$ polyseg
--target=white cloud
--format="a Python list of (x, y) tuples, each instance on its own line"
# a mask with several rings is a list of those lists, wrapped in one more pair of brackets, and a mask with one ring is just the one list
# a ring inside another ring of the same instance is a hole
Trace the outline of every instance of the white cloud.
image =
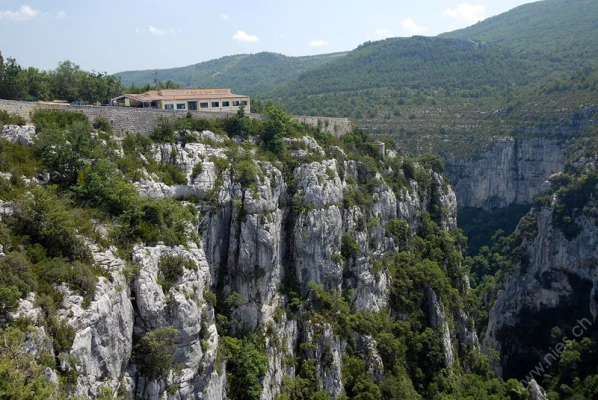
[(392, 36), (394, 36), (393, 35), (390, 30), (389, 30), (385, 28), (380, 28), (375, 30), (375, 37), (379, 39), (386, 39)]
[(33, 18), (39, 14), (39, 10), (34, 9), (27, 5), (22, 5), (18, 11), (12, 11), (8, 10), (4, 11), (0, 11), (0, 19), (8, 19), (17, 21), (21, 21), (28, 20)]
[(135, 32), (137, 33), (135, 34), (140, 34), (141, 32), (142, 31), (138, 28), (136, 28)]
[(66, 13), (66, 12), (61, 10), (57, 14), (56, 12), (56, 17), (57, 19), (61, 19), (65, 18), (67, 14)]
[(447, 9), (444, 11), (444, 15), (451, 18), (467, 22), (472, 24), (480, 21), (484, 19), (486, 11), (486, 8), (482, 5), (474, 5), (467, 3), (461, 3), (454, 9)]
[(153, 34), (155, 35), (162, 36), (170, 34), (175, 35), (175, 31), (172, 29), (163, 29), (157, 28), (152, 25), (148, 25), (148, 31)]
[(260, 41), (258, 37), (254, 35), (250, 35), (243, 31), (238, 30), (232, 38), (240, 42), (255, 42)]
[(223, 13), (219, 15), (221, 16), (220, 17), (224, 20), (228, 20), (229, 18), (229, 16), (227, 14)]
[(314, 47), (323, 47), (328, 45), (329, 44), (327, 41), (321, 40), (314, 40), (309, 42), (309, 46)]
[(416, 24), (411, 18), (407, 18), (407, 19), (401, 21), (400, 23), (403, 30), (407, 33), (411, 35), (418, 35), (423, 33), (428, 29), (425, 27), (423, 27)]

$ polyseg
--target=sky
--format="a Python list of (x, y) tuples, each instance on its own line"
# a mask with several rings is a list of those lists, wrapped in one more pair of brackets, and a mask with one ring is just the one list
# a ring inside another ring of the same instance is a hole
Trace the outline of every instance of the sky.
[(302, 56), (352, 50), (364, 41), (418, 35), (432, 36), (465, 27), (533, 0), (418, 0), (305, 0), (301, 1), (269, 0), (235, 1), (173, 0), (104, 0), (100, 1), (82, 0), (0, 0), (0, 50), (4, 58), (14, 57), (22, 67), (32, 66), (46, 70), (54, 69), (59, 61), (71, 60), (86, 70), (113, 73), (128, 70), (180, 67), (229, 55), (268, 51), (293, 56)]

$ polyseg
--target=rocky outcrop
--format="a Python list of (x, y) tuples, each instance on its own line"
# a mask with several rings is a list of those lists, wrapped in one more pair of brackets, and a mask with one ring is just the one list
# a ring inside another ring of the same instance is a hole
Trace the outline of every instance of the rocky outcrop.
[(36, 131), (35, 126), (31, 125), (25, 125), (21, 126), (17, 125), (3, 125), (2, 128), (1, 137), (13, 143), (17, 143), (23, 145), (33, 145), (36, 137)]
[[(493, 366), (496, 372), (511, 376), (521, 357), (533, 361), (549, 351), (550, 342), (546, 339), (558, 321), (569, 321), (572, 327), (579, 323), (584, 331), (595, 322), (598, 311), (596, 292), (598, 288), (598, 226), (595, 207), (591, 202), (595, 195), (590, 184), (585, 193), (577, 193), (577, 202), (567, 201), (566, 193), (574, 190), (567, 187), (560, 189), (558, 181), (581, 180), (588, 174), (595, 174), (597, 157), (583, 157), (571, 163), (567, 177), (558, 174), (545, 186), (548, 191), (544, 196), (551, 200), (546, 206), (534, 208), (519, 224), (518, 233), (522, 238), (521, 244), (515, 250), (521, 259), (513, 272), (506, 274), (489, 315), (489, 320), (483, 343), (485, 348), (497, 350), (501, 363), (496, 360)], [(531, 317), (539, 322), (522, 335), (513, 335), (515, 331)], [(578, 337), (579, 329), (575, 332), (564, 332), (570, 339)], [(534, 335), (534, 342), (524, 339), (529, 335)]]
[[(180, 370), (175, 374), (171, 374), (168, 383), (177, 385), (176, 393), (173, 398), (180, 399), (192, 398), (207, 399), (224, 399), (225, 387), (225, 377), (217, 371), (217, 354), (219, 339), (215, 324), (214, 309), (203, 298), (204, 289), (211, 286), (211, 277), (204, 253), (195, 243), (190, 242), (186, 247), (171, 247), (160, 245), (153, 247), (137, 246), (133, 252), (133, 262), (140, 266), (139, 276), (135, 279), (132, 286), (135, 297), (135, 335), (140, 336), (152, 330), (163, 327), (174, 327), (178, 332), (176, 337), (175, 364), (180, 366)], [(159, 278), (159, 267), (161, 259), (166, 256), (176, 256), (190, 261), (193, 268), (185, 268), (184, 273), (171, 288), (165, 289)], [(152, 399), (160, 397), (165, 389), (164, 382), (152, 381), (140, 375), (137, 380), (136, 397)], [(138, 372), (133, 364), (133, 374)]]
[[(393, 252), (405, 250), (408, 237), (416, 234), (427, 212), (436, 209), (440, 230), (450, 231), (456, 228), (456, 195), (441, 175), (427, 169), (418, 174), (426, 183), (405, 179), (402, 188), (394, 186), (392, 168), (373, 173), (366, 185), (363, 171), (369, 168), (364, 162), (348, 159), (340, 147), (327, 148), (328, 155), (315, 139), (307, 137), (286, 140), (297, 163), (258, 160), (250, 146), (237, 146), (232, 153), (225, 145), (230, 139), (206, 131), (196, 135), (204, 142), (155, 144), (139, 161), (147, 165), (150, 158), (180, 168), (188, 182), (172, 185), (163, 184), (155, 174), (139, 171), (142, 178), (134, 183), (142, 197), (188, 199), (198, 212), (193, 234), (185, 246), (135, 244), (129, 260), (118, 258), (116, 250), (88, 242), (97, 267), (102, 271), (93, 300), (87, 302), (64, 283), (58, 288), (64, 297), (58, 315), (76, 331), (70, 354), (77, 358), (77, 395), (95, 398), (100, 391), (123, 392), (140, 399), (225, 399), (227, 375), (221, 337), (216, 322), (214, 292), (222, 314), (228, 316), (226, 334), (257, 332), (263, 340), (267, 363), (261, 399), (272, 399), (285, 390), (284, 384), (297, 375), (298, 360), (314, 359), (314, 388), (327, 393), (331, 399), (341, 399), (346, 392), (341, 369), (348, 345), (363, 356), (367, 373), (380, 385), (384, 378), (384, 366), (377, 341), (371, 335), (342, 333), (307, 304), (314, 283), (341, 295), (353, 311), (391, 312), (391, 272), (374, 268), (377, 262)], [(436, 331), (441, 340), (447, 368), (456, 363), (459, 343), (475, 346), (477, 339), (465, 311), (448, 308), (430, 287), (421, 308), (428, 317), (422, 322)], [(147, 333), (170, 327), (176, 329), (173, 370), (155, 380), (146, 375), (139, 343)], [(183, 273), (167, 283), (160, 263), (167, 257), (185, 260)], [(389, 224), (401, 222), (405, 232), (401, 239), (388, 233)], [(23, 314), (35, 314), (34, 299), (21, 301), (20, 309)], [(240, 179), (239, 154), (250, 166), (251, 175)], [(347, 199), (348, 194), (367, 189), (367, 202)], [(343, 239), (350, 238), (352, 248), (348, 256), (343, 248)], [(9, 203), (0, 203), (0, 210), (9, 208)]]
[(526, 139), (509, 138), (495, 139), (495, 143), (492, 148), (474, 159), (458, 159), (450, 158), (446, 160), (446, 173), (455, 189), (459, 207), (467, 207), (482, 208), (490, 211), (494, 209), (506, 207), (512, 204), (525, 204), (532, 203), (535, 196), (540, 193), (542, 185), (552, 174), (563, 171), (567, 156), (567, 143), (554, 140), (540, 138)]

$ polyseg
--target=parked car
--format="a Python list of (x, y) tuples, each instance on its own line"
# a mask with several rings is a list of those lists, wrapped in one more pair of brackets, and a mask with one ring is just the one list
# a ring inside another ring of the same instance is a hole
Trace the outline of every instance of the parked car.
[(72, 102), (71, 105), (76, 106), (84, 106), (85, 104), (86, 103), (79, 101), (75, 101), (77, 102)]

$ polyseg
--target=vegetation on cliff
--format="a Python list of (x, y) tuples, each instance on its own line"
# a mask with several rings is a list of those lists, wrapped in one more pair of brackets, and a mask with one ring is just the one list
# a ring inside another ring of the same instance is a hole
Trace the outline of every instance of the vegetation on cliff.
[[(221, 178), (227, 172), (248, 193), (255, 193), (264, 172), (258, 166), (265, 161), (279, 166), (293, 194), (293, 169), (323, 161), (323, 155), (297, 140), (305, 135), (339, 160), (357, 162), (356, 179), (344, 170), (343, 179), (347, 181), (345, 201), (338, 205), (346, 212), (363, 212), (355, 231), (344, 235), (336, 263), (350, 265), (366, 251), (354, 239), (361, 232), (373, 238), (378, 233), (395, 241), (400, 251), (375, 260), (372, 273), (389, 276), (391, 304), (377, 314), (357, 309), (352, 299), (351, 278), (347, 277), (342, 293), (311, 283), (304, 292), (291, 280), (284, 285), (289, 301), (280, 313), (314, 324), (316, 337), (329, 325), (335, 337), (347, 344), (342, 361), (343, 390), (347, 398), (461, 398), (469, 396), (488, 398), (514, 396), (526, 390), (517, 382), (503, 382), (490, 373), (484, 357), (474, 348), (461, 346), (455, 354), (455, 364), (448, 365), (440, 331), (430, 325), (428, 292), (432, 290), (442, 301), (449, 329), (454, 329), (453, 312), (472, 309), (477, 301), (463, 287), (462, 249), (466, 240), (458, 230), (448, 231), (439, 227), (447, 211), (440, 208), (432, 194), (440, 190), (433, 175), (444, 172), (442, 161), (432, 155), (420, 158), (382, 157), (372, 139), (358, 130), (339, 138), (299, 124), (279, 109), (270, 107), (263, 121), (250, 120), (242, 113), (224, 120), (179, 119), (171, 127), (163, 121), (149, 139), (138, 135), (119, 138), (91, 128), (106, 125), (104, 120), (91, 123), (78, 114), (42, 111), (32, 117), (39, 129), (35, 145), (28, 147), (1, 141), (1, 200), (16, 211), (2, 216), (0, 241), (5, 255), (0, 261), (0, 311), (4, 322), (1, 335), (10, 335), (17, 343), (3, 349), (1, 371), (14, 371), (10, 382), (0, 378), (0, 388), (8, 394), (19, 390), (44, 397), (49, 390), (57, 397), (72, 395), (77, 381), (77, 360), (68, 353), (76, 333), (59, 312), (67, 289), (83, 297), (83, 308), (93, 303), (98, 280), (114, 279), (117, 272), (100, 268), (93, 262), (89, 242), (107, 248), (114, 245), (130, 264), (131, 247), (136, 243), (178, 245), (200, 240), (194, 228), (205, 205), (215, 207), (215, 199), (187, 198), (185, 203), (171, 199), (142, 198), (133, 183), (149, 170), (164, 182), (174, 183), (173, 176), (186, 176), (168, 159), (157, 161), (149, 149), (171, 143), (199, 143), (226, 151), (227, 159), (212, 159)], [(276, 333), (269, 329), (254, 331), (239, 330), (233, 311), (248, 301), (235, 292), (222, 299), (217, 286), (213, 295), (207, 287), (203, 298), (216, 308), (221, 346), (217, 355), (224, 364), (231, 398), (258, 399), (267, 367), (267, 352), (276, 348)], [(167, 326), (138, 334), (133, 355), (143, 377), (163, 381), (179, 373), (172, 356), (176, 346), (177, 330)], [(378, 190), (384, 176), (390, 177), (397, 197), (407, 189), (433, 199), (415, 233), (404, 220), (394, 219), (384, 230), (373, 213), (371, 196)], [(310, 342), (302, 343), (295, 359), (284, 361), (296, 366), (297, 375), (283, 378), (280, 399), (328, 398), (321, 388), (318, 368), (325, 368)], [(198, 270), (192, 262), (174, 255), (160, 258), (157, 280), (168, 294), (187, 272)], [(27, 355), (17, 342), (30, 331), (43, 326), (51, 341), (53, 354)], [(382, 360), (383, 374), (377, 377), (369, 368), (355, 336), (371, 338)], [(12, 313), (30, 293), (35, 293), (35, 305), (44, 310), (40, 320), (12, 319)], [(297, 199), (288, 202), (288, 212), (296, 218), (310, 211)], [(231, 134), (222, 142), (203, 138), (196, 129)], [(46, 366), (59, 372), (60, 380), (49, 384), (40, 376)], [(202, 348), (209, 349), (207, 328), (202, 330)], [(28, 368), (13, 364), (27, 356)], [(127, 267), (127, 279), (134, 278), (137, 270)], [(292, 154), (299, 150), (306, 151), (303, 160)], [(179, 388), (173, 383), (167, 389), (175, 393)], [(170, 307), (176, 307), (173, 297), (169, 297)], [(251, 151), (251, 158), (242, 155)]]

